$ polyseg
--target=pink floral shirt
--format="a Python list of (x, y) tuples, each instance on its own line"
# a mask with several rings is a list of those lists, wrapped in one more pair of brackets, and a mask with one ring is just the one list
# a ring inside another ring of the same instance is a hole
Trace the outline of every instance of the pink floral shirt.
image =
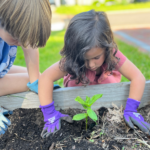
[[(122, 53), (118, 50), (115, 56), (119, 58), (120, 58), (120, 60), (117, 65), (115, 69), (115, 70), (112, 71), (112, 73), (109, 71), (106, 72), (105, 69), (106, 71), (106, 65), (102, 65), (101, 68), (103, 71), (101, 75), (100, 76), (96, 76), (96, 71), (87, 70), (89, 71), (87, 71), (87, 75), (86, 75), (88, 78), (90, 82), (89, 85), (103, 84), (112, 83), (117, 83), (121, 81), (121, 75), (119, 71), (118, 70), (123, 64), (125, 62), (126, 58)], [(84, 85), (82, 83), (76, 84), (76, 80), (74, 80), (70, 79), (71, 75), (69, 74), (64, 77), (64, 87), (69, 87), (80, 86)]]

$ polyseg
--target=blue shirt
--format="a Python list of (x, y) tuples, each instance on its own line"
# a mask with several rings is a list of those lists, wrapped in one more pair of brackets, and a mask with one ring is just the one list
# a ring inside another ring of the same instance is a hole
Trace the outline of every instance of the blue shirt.
[(0, 38), (0, 78), (4, 77), (5, 73), (6, 75), (8, 71), (9, 71), (13, 64), (16, 57), (17, 47), (18, 46), (11, 46), (9, 45), (4, 41)]

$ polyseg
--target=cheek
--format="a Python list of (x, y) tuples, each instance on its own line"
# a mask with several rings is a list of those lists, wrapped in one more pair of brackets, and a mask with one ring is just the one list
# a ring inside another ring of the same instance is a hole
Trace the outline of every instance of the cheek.
[(105, 58), (103, 57), (102, 57), (96, 61), (96, 63), (99, 67), (100, 66), (104, 63)]

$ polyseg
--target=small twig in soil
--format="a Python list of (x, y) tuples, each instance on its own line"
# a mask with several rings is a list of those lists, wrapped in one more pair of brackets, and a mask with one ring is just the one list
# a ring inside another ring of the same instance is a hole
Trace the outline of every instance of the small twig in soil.
[(63, 147), (67, 147), (66, 145), (61, 147), (57, 147), (59, 150), (59, 148), (63, 150), (63, 148), (61, 148)]
[(127, 138), (117, 137), (113, 139), (115, 140), (119, 140), (122, 139), (120, 140), (127, 139), (138, 139), (136, 138)]
[(102, 130), (103, 131), (102, 129), (98, 129), (97, 131), (94, 131), (91, 133), (90, 140), (94, 139), (98, 137), (99, 137), (101, 132), (98, 134), (98, 132)]
[(53, 142), (49, 149), (49, 150), (53, 150), (53, 149), (55, 145), (55, 143)]
[(68, 136), (58, 142), (62, 142), (62, 141), (67, 139), (68, 137), (72, 137), (72, 135), (68, 135)]
[(126, 140), (131, 139), (135, 139), (139, 142), (145, 145), (149, 148), (150, 148), (150, 145), (146, 143), (148, 142), (146, 141), (143, 140), (143, 141), (139, 139), (135, 138), (122, 138), (118, 137), (113, 139), (117, 140), (122, 139), (123, 140), (124, 139), (128, 139)]
[(134, 129), (134, 132), (137, 133), (138, 136), (144, 141), (144, 140), (138, 132)]
[(63, 147), (67, 147), (62, 145), (65, 145), (63, 144), (58, 143), (57, 145), (56, 143), (56, 148), (59, 148), (63, 150), (62, 146)]
[(119, 150), (119, 148), (114, 146), (115, 145), (111, 145), (117, 150)]
[(77, 138), (73, 138), (76, 143), (76, 141), (81, 142), (79, 141), (83, 138), (81, 137), (75, 137)]
[(33, 140), (27, 140), (18, 136), (16, 133), (14, 133), (17, 137), (21, 139), (26, 141), (33, 142)]
[(145, 145), (149, 148), (150, 148), (150, 145), (146, 143), (148, 142), (144, 141), (143, 141), (139, 139), (137, 139), (137, 141)]

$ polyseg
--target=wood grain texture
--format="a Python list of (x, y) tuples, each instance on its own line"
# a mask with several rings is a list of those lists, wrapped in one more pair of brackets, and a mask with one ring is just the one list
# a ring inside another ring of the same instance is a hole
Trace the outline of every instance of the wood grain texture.
[[(100, 85), (92, 85), (85, 87), (74, 87), (62, 88), (58, 89), (53, 92), (53, 98), (55, 102), (55, 105), (57, 110), (71, 108), (78, 108), (83, 109), (83, 108), (79, 103), (74, 100), (77, 96), (79, 96), (84, 99), (88, 96), (91, 97), (96, 94), (103, 94), (102, 98), (101, 98), (94, 103), (92, 107), (95, 111), (96, 110), (103, 106), (106, 107), (111, 107), (113, 103), (120, 107), (121, 105), (125, 106), (126, 101), (128, 97), (129, 92), (130, 82), (123, 82), (121, 83), (104, 84)], [(6, 96), (1, 96), (0, 99), (0, 105), (12, 110), (19, 108), (28, 108), (26, 109), (33, 108), (39, 108), (39, 104), (40, 106), (38, 95), (32, 92), (22, 92), (24, 93), (19, 93)], [(140, 107), (142, 107), (148, 104), (150, 104), (150, 81), (146, 81), (146, 85), (143, 96), (141, 102)]]

